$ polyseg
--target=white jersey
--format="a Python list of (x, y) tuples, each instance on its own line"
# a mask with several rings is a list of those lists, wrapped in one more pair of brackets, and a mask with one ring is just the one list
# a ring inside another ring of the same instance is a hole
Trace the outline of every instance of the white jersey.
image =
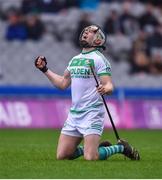
[(102, 53), (97, 50), (96, 50), (91, 51), (86, 53), (83, 53), (83, 52), (76, 56), (72, 58), (67, 68), (70, 73), (71, 77), (72, 100), (72, 106), (70, 110), (71, 113), (80, 113), (88, 111), (91, 109), (95, 109), (99, 106), (103, 105), (102, 99), (96, 89), (96, 83), (90, 68), (88, 64), (90, 63), (93, 67), (96, 74), (97, 78), (99, 78), (99, 76), (106, 75), (111, 76), (111, 67), (109, 61), (104, 57)]

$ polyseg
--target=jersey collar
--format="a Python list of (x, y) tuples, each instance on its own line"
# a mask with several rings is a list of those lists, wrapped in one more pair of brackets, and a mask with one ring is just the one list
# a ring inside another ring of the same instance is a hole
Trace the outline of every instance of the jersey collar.
[(88, 54), (92, 52), (97, 51), (97, 49), (94, 49), (87, 52), (83, 52), (82, 50), (81, 54)]

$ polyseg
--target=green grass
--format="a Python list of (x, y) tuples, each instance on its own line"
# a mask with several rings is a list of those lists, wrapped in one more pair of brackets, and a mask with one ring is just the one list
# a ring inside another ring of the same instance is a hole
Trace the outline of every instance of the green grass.
[[(119, 133), (122, 138), (126, 139), (140, 151), (141, 156), (141, 160), (137, 161), (125, 160), (122, 155), (115, 155), (104, 161), (86, 161), (81, 158), (74, 160), (69, 161), (65, 160), (59, 161), (55, 159), (57, 141), (59, 134), (59, 130), (45, 129), (29, 129), (31, 130), (23, 129), (19, 130), (15, 129), (0, 129), (0, 178), (10, 178), (15, 179), (24, 178), (28, 179), (37, 178), (42, 178), (46, 179), (55, 178), (76, 178), (94, 178), (98, 179), (107, 178), (126, 178), (130, 179), (137, 178), (153, 178), (162, 178), (162, 130), (134, 130), (128, 131), (124, 130), (120, 130)], [(102, 139), (106, 139), (109, 138), (115, 144), (115, 140), (113, 132), (109, 130), (109, 131), (104, 132)]]

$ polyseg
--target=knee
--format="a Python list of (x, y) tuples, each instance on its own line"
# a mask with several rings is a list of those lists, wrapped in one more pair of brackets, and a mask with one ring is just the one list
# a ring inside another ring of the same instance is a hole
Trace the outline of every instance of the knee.
[(66, 158), (62, 155), (60, 154), (57, 154), (56, 157), (57, 160), (62, 160)]
[(59, 160), (71, 159), (71, 158), (73, 154), (70, 152), (57, 152), (56, 159)]
[(62, 153), (57, 153), (56, 158), (57, 160), (61, 160), (68, 159), (68, 156), (66, 154)]
[(91, 161), (94, 160), (98, 160), (98, 153), (90, 153), (86, 152), (88, 153), (84, 153), (84, 159), (87, 160)]

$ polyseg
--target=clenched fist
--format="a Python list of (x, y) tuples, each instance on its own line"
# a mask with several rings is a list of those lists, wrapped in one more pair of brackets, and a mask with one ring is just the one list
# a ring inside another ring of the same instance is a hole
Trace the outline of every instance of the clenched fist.
[(47, 72), (48, 69), (46, 65), (47, 65), (47, 61), (45, 57), (43, 56), (38, 56), (35, 60), (35, 65), (38, 69), (44, 73)]

